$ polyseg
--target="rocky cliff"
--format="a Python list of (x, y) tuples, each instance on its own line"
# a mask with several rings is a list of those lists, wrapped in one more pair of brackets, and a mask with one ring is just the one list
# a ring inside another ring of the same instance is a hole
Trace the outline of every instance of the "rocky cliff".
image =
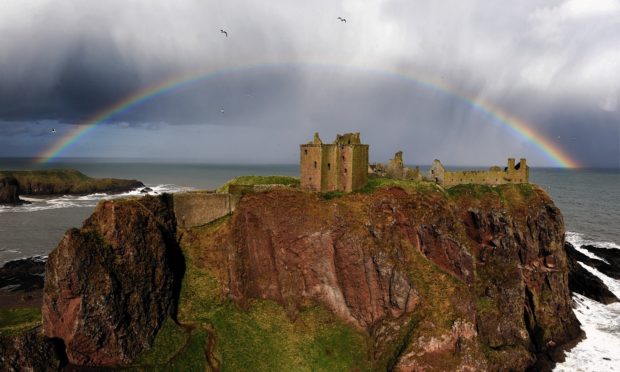
[[(102, 202), (81, 230), (69, 230), (47, 263), (43, 316), (45, 335), (64, 341), (68, 361), (76, 364), (95, 365), (169, 363), (178, 367), (179, 361), (202, 360), (205, 368), (272, 370), (276, 369), (379, 370), (525, 370), (533, 367), (547, 369), (553, 350), (581, 335), (579, 325), (572, 312), (562, 216), (542, 189), (530, 185), (464, 186), (445, 191), (430, 184), (412, 183), (410, 187), (390, 187), (326, 200), (319, 195), (287, 189), (244, 195), (234, 214), (206, 226), (175, 230), (172, 204), (167, 197)], [(158, 333), (166, 316), (173, 316), (187, 331), (187, 338), (172, 336), (174, 327)], [(181, 271), (184, 275), (176, 315), (175, 302)], [(192, 358), (178, 356), (196, 349), (195, 343), (201, 344)], [(178, 258), (179, 243), (184, 259)]]
[(5, 177), (10, 177), (16, 179), (19, 185), (18, 192), (22, 195), (46, 195), (69, 194), (87, 194), (101, 192), (121, 192), (130, 190), (144, 186), (142, 182), (135, 180), (111, 179), (112, 178), (98, 179), (89, 177), (76, 170), (67, 169), (65, 170), (48, 170), (26, 171), (0, 171), (0, 178)]
[(102, 203), (80, 229), (69, 230), (64, 236), (58, 247), (50, 254), (47, 262), (42, 312), (44, 334), (49, 338), (62, 340), (70, 363), (81, 365), (109, 365), (127, 363), (137, 356), (139, 352), (150, 345), (166, 317), (173, 314), (178, 292), (176, 269), (182, 269), (182, 261), (175, 237), (175, 219), (172, 213), (171, 197), (167, 195), (157, 198), (147, 196), (139, 200), (127, 201), (109, 201)]
[(0, 177), (0, 204), (21, 204), (22, 202), (19, 197), (19, 184), (16, 178), (12, 177)]

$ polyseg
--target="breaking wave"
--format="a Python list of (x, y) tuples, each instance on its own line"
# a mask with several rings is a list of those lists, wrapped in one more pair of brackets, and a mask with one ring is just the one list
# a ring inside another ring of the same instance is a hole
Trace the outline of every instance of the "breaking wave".
[[(141, 187), (127, 192), (115, 194), (99, 193), (84, 195), (67, 195), (51, 197), (21, 197), (21, 199), (31, 203), (17, 206), (0, 206), (0, 213), (8, 213), (31, 212), (63, 208), (90, 207), (94, 207), (101, 200), (106, 200), (134, 196), (140, 196), (145, 194), (140, 191), (145, 188)], [(174, 193), (192, 190), (193, 188), (189, 187), (185, 187), (169, 184), (163, 184), (159, 185), (150, 185), (144, 186), (153, 190), (147, 193), (151, 195), (156, 195), (164, 193)]]
[[(555, 367), (554, 371), (588, 371), (607, 371), (620, 370), (620, 355), (618, 351), (620, 347), (620, 302), (607, 305), (591, 300), (579, 294), (573, 294), (574, 306), (574, 311), (587, 337), (566, 354), (566, 360)], [(582, 234), (567, 231), (566, 238), (579, 251), (593, 258), (603, 260), (580, 246), (583, 245), (590, 245), (603, 248), (620, 248), (615, 242), (599, 242), (586, 239)], [(620, 298), (620, 281), (614, 279), (589, 266), (579, 263), (587, 270), (601, 279), (608, 287), (611, 292)]]

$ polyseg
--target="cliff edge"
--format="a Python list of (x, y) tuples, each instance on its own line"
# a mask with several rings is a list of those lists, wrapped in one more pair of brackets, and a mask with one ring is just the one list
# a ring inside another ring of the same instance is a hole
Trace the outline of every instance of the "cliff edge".
[(554, 349), (581, 336), (578, 322), (572, 312), (562, 216), (544, 190), (530, 185), (504, 185), (495, 187), (467, 185), (445, 190), (427, 183), (412, 182), (402, 187), (387, 187), (331, 198), (288, 188), (244, 195), (233, 214), (206, 225), (187, 229), (176, 227), (172, 199), (168, 196), (102, 202), (80, 230), (69, 230), (47, 263), (42, 327), (49, 339), (62, 340), (70, 363), (82, 365), (173, 366), (180, 368), (200, 367), (215, 370), (314, 370), (525, 370), (532, 367), (546, 369), (553, 363)]

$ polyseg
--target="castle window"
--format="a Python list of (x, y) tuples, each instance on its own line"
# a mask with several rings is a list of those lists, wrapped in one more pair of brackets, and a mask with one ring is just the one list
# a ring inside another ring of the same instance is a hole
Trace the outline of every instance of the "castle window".
[(347, 171), (347, 168), (344, 168), (344, 172), (346, 175)]
[(344, 161), (345, 161), (345, 157), (343, 154), (342, 159)]
[(328, 165), (328, 170), (331, 170), (331, 163), (326, 164)]
[(304, 149), (304, 154), (307, 155), (308, 153), (307, 149)]
[(317, 166), (317, 161), (314, 161), (314, 167), (316, 170)]

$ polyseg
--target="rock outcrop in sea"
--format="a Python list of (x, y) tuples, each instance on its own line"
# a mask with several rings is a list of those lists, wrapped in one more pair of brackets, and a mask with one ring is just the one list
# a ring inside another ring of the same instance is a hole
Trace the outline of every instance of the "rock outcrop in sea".
[[(446, 191), (430, 186), (406, 189), (393, 187), (326, 200), (317, 194), (283, 189), (245, 195), (232, 215), (200, 228), (176, 229), (171, 196), (102, 202), (80, 230), (69, 230), (47, 263), (42, 325), (46, 336), (63, 342), (69, 363), (93, 366), (127, 364), (150, 347), (167, 316), (189, 327), (209, 328), (204, 351), (205, 366), (236, 365), (235, 358), (248, 350), (226, 352), (232, 325), (221, 328), (220, 323), (242, 315), (261, 303), (277, 303), (292, 324), (317, 305), (363, 341), (358, 347), (365, 357), (355, 361), (373, 369), (406, 371), (421, 370), (521, 370), (550, 367), (556, 349), (582, 335), (572, 310), (568, 281), (568, 261), (564, 248), (564, 228), (561, 214), (543, 189), (523, 184), (494, 187), (467, 185)], [(261, 337), (269, 337), (270, 332), (283, 332), (277, 328), (261, 327)], [(321, 352), (327, 359), (339, 357), (329, 348)], [(274, 360), (293, 349), (268, 356)], [(251, 346), (258, 350), (270, 346), (264, 343)], [(178, 302), (180, 280), (184, 286)], [(238, 310), (230, 310), (230, 300)]]
[[(615, 268), (608, 263), (601, 260), (589, 257), (575, 249), (569, 242), (565, 242), (565, 247), (569, 260), (569, 266), (570, 270), (569, 277), (569, 287), (572, 292), (581, 294), (591, 299), (604, 304), (608, 304), (620, 301), (609, 289), (600, 278), (591, 273), (580, 264), (581, 262), (589, 266), (594, 267), (608, 274), (616, 275), (620, 275), (620, 267)], [(602, 254), (609, 253), (613, 254), (616, 250), (616, 259), (620, 258), (620, 250), (608, 249), (604, 249)], [(588, 249), (586, 245), (581, 248)]]
[(20, 204), (24, 202), (19, 198), (19, 183), (15, 177), (8, 176), (6, 177), (0, 177), (0, 204), (7, 204), (11, 205)]

